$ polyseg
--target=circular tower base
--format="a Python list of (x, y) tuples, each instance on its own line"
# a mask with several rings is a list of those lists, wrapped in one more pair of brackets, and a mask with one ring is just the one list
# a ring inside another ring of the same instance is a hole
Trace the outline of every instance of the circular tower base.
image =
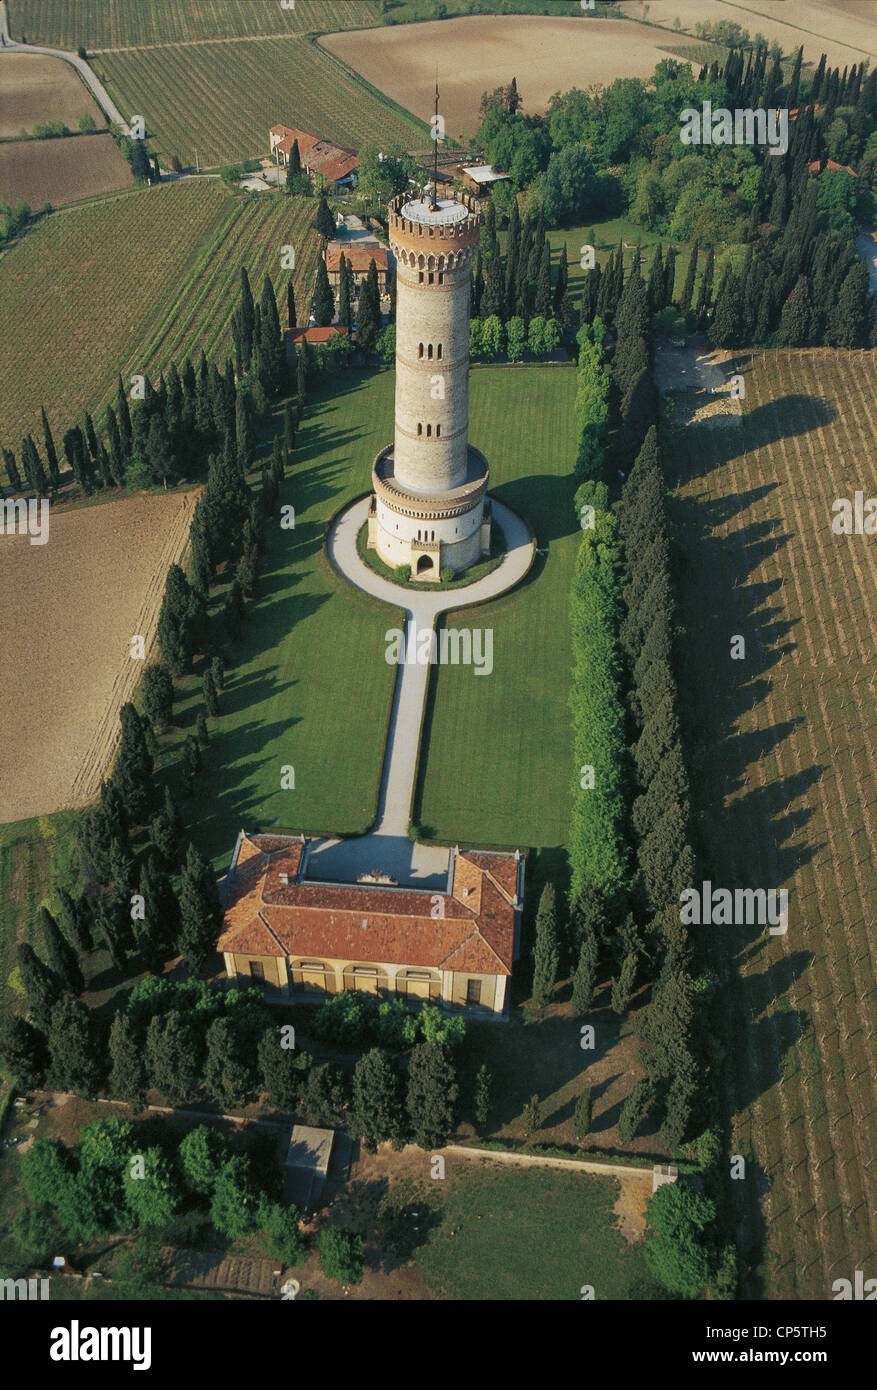
[(389, 567), (410, 566), (411, 578), (426, 582), (438, 582), (442, 569), (451, 568), (456, 574), (463, 571), (490, 553), (490, 502), (486, 495), (489, 473), (487, 462), (481, 452), (469, 445), (467, 476), (459, 486), (439, 494), (421, 494), (400, 485), (394, 475), (393, 448), (390, 444), (376, 457), (372, 474), (374, 490), (368, 517), (368, 544)]

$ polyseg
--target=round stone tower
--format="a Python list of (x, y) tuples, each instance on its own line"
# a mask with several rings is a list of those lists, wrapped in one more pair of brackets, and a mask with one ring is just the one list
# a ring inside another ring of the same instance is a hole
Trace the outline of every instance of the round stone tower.
[(441, 198), (412, 198), (402, 193), (389, 206), (389, 237), (397, 271), (395, 429), (394, 443), (381, 451), (373, 467), (374, 494), (369, 515), (369, 544), (389, 566), (410, 564), (413, 579), (438, 580), (442, 567), (461, 571), (489, 551), (488, 467), (485, 458), (468, 444), (469, 297), (472, 262), (479, 236), (480, 214), (473, 200), (464, 195)]

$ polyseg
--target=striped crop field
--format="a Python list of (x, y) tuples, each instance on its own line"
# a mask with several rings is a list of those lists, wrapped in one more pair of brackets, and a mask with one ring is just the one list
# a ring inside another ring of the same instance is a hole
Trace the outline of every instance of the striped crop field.
[(126, 115), (143, 114), (152, 147), (166, 159), (176, 155), (184, 167), (194, 167), (196, 150), (202, 169), (269, 153), (268, 128), (279, 122), (308, 130), (345, 147), (357, 149), (366, 141), (399, 142), (408, 147), (422, 145), (429, 128), (368, 86), (331, 54), (302, 37), (188, 44), (103, 54), (92, 64)]
[[(681, 697), (703, 878), (727, 888), (763, 886), (789, 891), (787, 931), (769, 936), (762, 927), (698, 926), (704, 954), (718, 976), (725, 1038), (722, 1084), (732, 1148), (747, 1160), (747, 1180), (732, 1183), (747, 1298), (830, 1300), (833, 1280), (877, 1268), (877, 1048), (872, 1014), (877, 956), (874, 937), (877, 731), (872, 653), (875, 610), (873, 538), (866, 533), (836, 534), (832, 527), (834, 501), (873, 495), (874, 381), (877, 353), (814, 349), (748, 353), (736, 365), (747, 385), (743, 415), (670, 425), (665, 457), (680, 545)], [(733, 634), (746, 636), (745, 661), (728, 659)]]
[[(39, 430), (39, 408), (44, 403), (57, 437), (85, 411), (99, 412), (113, 395), (117, 376), (147, 371), (154, 379), (169, 362), (206, 351), (209, 356), (224, 357), (230, 342), (230, 320), (237, 303), (240, 268), (246, 266), (257, 298), (265, 271), (270, 272), (284, 320), (287, 283), (293, 273), (299, 316), (308, 304), (320, 241), (310, 226), (314, 201), (268, 194), (245, 197), (232, 193), (217, 179), (167, 184), (49, 216), (0, 259), (0, 298), (14, 330), (0, 336), (0, 441), (17, 450), (24, 432)], [(295, 246), (295, 272), (280, 270), (281, 246)]]
[(378, 22), (378, 7), (374, 0), (297, 0), (294, 9), (283, 9), (277, 0), (144, 0), (8, 0), (10, 31), (17, 40), (25, 34), (29, 42), (74, 50), (81, 44), (92, 50), (264, 35), (283, 35), (367, 27)]

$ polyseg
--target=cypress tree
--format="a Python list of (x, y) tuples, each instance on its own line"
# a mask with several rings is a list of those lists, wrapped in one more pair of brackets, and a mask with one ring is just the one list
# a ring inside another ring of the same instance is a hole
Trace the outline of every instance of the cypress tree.
[(194, 847), (190, 843), (182, 875), (179, 898), (181, 919), (179, 946), (186, 968), (193, 972), (200, 970), (209, 954), (214, 948), (221, 924), (222, 916), (215, 881), (209, 866)]
[[(180, 930), (180, 909), (169, 875), (163, 868), (155, 854), (151, 853), (141, 867), (138, 890), (144, 899), (144, 910), (143, 927), (161, 957), (175, 947)], [(174, 857), (174, 866), (180, 862), (180, 852), (178, 848)]]
[(497, 253), (489, 264), (486, 280), (480, 303), (480, 316), (483, 321), (492, 316), (503, 316), (505, 305), (504, 282), (501, 258)]
[(676, 250), (672, 245), (668, 250), (664, 265), (664, 281), (662, 289), (662, 302), (664, 307), (670, 306), (674, 302), (676, 270)]
[(459, 1092), (455, 1069), (448, 1049), (441, 1041), (419, 1043), (411, 1052), (408, 1073), (406, 1100), (414, 1141), (419, 1147), (430, 1150), (443, 1147), (451, 1140), (456, 1119), (456, 1103)]
[(203, 679), (203, 692), (205, 707), (208, 715), (212, 718), (218, 717), (219, 713), (219, 707), (218, 696), (212, 671), (209, 667), (205, 672)]
[(166, 728), (172, 721), (172, 713), (174, 689), (171, 677), (166, 668), (160, 664), (149, 665), (144, 673), (142, 685), (145, 716), (153, 727), (159, 729)]
[(22, 467), (29, 484), (37, 497), (43, 497), (46, 492), (46, 477), (41, 459), (31, 436), (27, 435), (22, 442), (21, 453)]
[(324, 327), (332, 324), (335, 311), (335, 301), (329, 281), (325, 260), (320, 256), (317, 266), (314, 295), (314, 312), (317, 324)]
[(703, 326), (706, 320), (707, 313), (710, 306), (714, 271), (714, 249), (711, 245), (709, 249), (699, 292), (696, 312), (699, 323)]
[(573, 1011), (576, 1016), (584, 1016), (590, 1010), (593, 999), (599, 958), (599, 949), (596, 931), (588, 927), (582, 935), (573, 982), (572, 1001)]
[(0, 1046), (0, 1055), (7, 1075), (15, 1080), (17, 1087), (24, 1090), (42, 1086), (50, 1059), (45, 1033), (21, 1016), (10, 1013), (6, 1021)]
[(294, 282), (291, 276), (287, 284), (287, 308), (288, 328), (293, 329), (297, 326)]
[(536, 292), (534, 304), (536, 316), (550, 317), (552, 309), (550, 246), (546, 238), (541, 243), (540, 259), (538, 273), (536, 279)]
[(344, 327), (350, 332), (352, 325), (351, 290), (351, 283), (349, 265), (346, 257), (342, 251), (340, 258), (339, 273), (338, 318), (339, 324)]
[(473, 1117), (476, 1130), (482, 1133), (487, 1129), (491, 1105), (492, 1075), (486, 1064), (482, 1063), (475, 1077), (473, 1100)]
[(58, 489), (60, 478), (60, 471), (57, 454), (52, 434), (44, 406), (41, 410), (41, 417), (46, 453), (48, 472), (53, 488)]
[(121, 1010), (114, 1015), (109, 1036), (109, 1054), (111, 1061), (109, 1087), (113, 1095), (131, 1105), (136, 1110), (142, 1109), (145, 1102), (146, 1090), (146, 1077), (142, 1046), (135, 1033), (134, 1027), (129, 1015)]
[(89, 1099), (94, 1098), (102, 1080), (102, 1051), (97, 1044), (97, 1033), (91, 1013), (85, 1005), (76, 1000), (61, 999), (52, 1009), (48, 1033), (48, 1045), (51, 1059), (50, 1082), (53, 1087), (66, 1091), (73, 1091)]
[(38, 923), (46, 948), (50, 968), (65, 990), (75, 995), (81, 994), (84, 988), (84, 980), (76, 954), (62, 934), (55, 919), (44, 905), (38, 911)]
[(48, 1031), (52, 1008), (62, 995), (62, 983), (51, 969), (42, 962), (28, 943), (19, 943), (16, 949), (16, 964), (24, 991), (27, 1009), (33, 1023), (44, 1032)]
[(534, 952), (533, 1001), (540, 1009), (549, 1003), (556, 982), (559, 963), (559, 953), (556, 911), (556, 897), (554, 885), (548, 881), (543, 888), (537, 913)]
[(202, 749), (206, 749), (209, 744), (209, 738), (205, 716), (203, 711), (199, 711), (196, 722), (196, 732), (198, 744)]
[(302, 169), (300, 153), (297, 139), (295, 139), (288, 156), (286, 179), (286, 192), (294, 194), (300, 192), (302, 188)]
[(9, 481), (12, 488), (13, 492), (21, 492), (23, 489), (21, 477), (13, 451), (3, 447), (3, 455)]
[(647, 296), (650, 313), (654, 314), (660, 311), (664, 306), (664, 268), (662, 247), (659, 242), (651, 267), (647, 287)]
[(611, 996), (611, 1009), (618, 1015), (625, 1013), (628, 1009), (634, 986), (637, 968), (637, 957), (635, 953), (631, 952), (625, 955), (618, 977), (612, 981)]
[(690, 258), (683, 289), (679, 304), (680, 313), (684, 316), (688, 314), (692, 305), (699, 250), (697, 240), (692, 245)]
[(274, 289), (270, 276), (266, 273), (264, 277), (261, 299), (261, 349), (266, 364), (271, 391), (274, 395), (282, 390), (285, 383), (286, 365), (285, 350)]
[(254, 342), (255, 320), (255, 308), (252, 293), (246, 268), (241, 266), (240, 279), (240, 293), (239, 316), (241, 349), (243, 366), (245, 370), (249, 369)]
[(236, 400), (235, 431), (237, 465), (241, 475), (245, 476), (252, 466), (254, 453), (254, 434), (252, 422), (252, 414), (249, 394), (245, 389), (238, 392)]
[(406, 1129), (399, 1076), (386, 1054), (379, 1049), (371, 1049), (360, 1057), (353, 1071), (349, 1125), (352, 1134), (359, 1139), (367, 1152), (375, 1153), (380, 1142), (390, 1141), (397, 1146), (403, 1142)]
[(317, 232), (323, 237), (324, 241), (330, 240), (334, 237), (336, 229), (334, 219), (328, 205), (325, 194), (321, 194), (317, 206), (312, 225)]
[(153, 769), (153, 759), (148, 750), (144, 729), (144, 722), (132, 703), (126, 702), (120, 709), (121, 740), (110, 784), (119, 794), (128, 817), (136, 824), (151, 808), (153, 797), (152, 773)]
[(586, 1087), (575, 1102), (573, 1117), (573, 1132), (577, 1140), (581, 1141), (586, 1138), (591, 1129), (592, 1121), (592, 1099), (590, 1087)]
[(809, 340), (813, 311), (808, 279), (806, 275), (801, 275), (783, 306), (777, 331), (777, 342), (784, 346), (803, 345)]
[(832, 346), (852, 348), (863, 342), (868, 318), (867, 298), (868, 294), (868, 273), (864, 262), (856, 260), (845, 275), (836, 303), (828, 317), (826, 340)]
[(59, 901), (58, 922), (64, 935), (76, 953), (80, 957), (91, 951), (93, 947), (89, 925), (90, 908), (85, 897), (75, 901), (66, 889), (60, 887), (57, 891)]
[(132, 439), (132, 424), (127, 395), (124, 388), (121, 376), (119, 376), (118, 381), (115, 411), (126, 460), (130, 459)]

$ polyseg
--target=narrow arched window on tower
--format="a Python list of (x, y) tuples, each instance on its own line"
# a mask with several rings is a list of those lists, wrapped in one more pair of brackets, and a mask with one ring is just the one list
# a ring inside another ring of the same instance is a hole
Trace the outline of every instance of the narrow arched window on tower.
[(423, 284), (424, 280), (424, 275), (423, 271), (419, 271), (419, 283)]
[(431, 437), (432, 432), (432, 428), (431, 424), (427, 424), (427, 428), (426, 433), (427, 433), (427, 437)]
[(438, 282), (441, 286), (443, 284), (444, 276), (443, 272), (439, 272), (438, 278)]
[(440, 437), (441, 431), (441, 425), (437, 423), (436, 428), (436, 437)]
[(437, 359), (440, 360), (442, 359), (442, 345), (440, 342), (437, 346)]
[(417, 427), (417, 434), (419, 437), (422, 433), (422, 425), (419, 421)]
[(423, 358), (424, 352), (424, 347), (423, 343), (420, 343), (418, 353), (419, 358)]
[(428, 282), (431, 286), (434, 282), (434, 273), (429, 271), (428, 276)]
[(428, 360), (432, 360), (433, 356), (433, 345), (429, 343), (427, 350), (427, 356)]

